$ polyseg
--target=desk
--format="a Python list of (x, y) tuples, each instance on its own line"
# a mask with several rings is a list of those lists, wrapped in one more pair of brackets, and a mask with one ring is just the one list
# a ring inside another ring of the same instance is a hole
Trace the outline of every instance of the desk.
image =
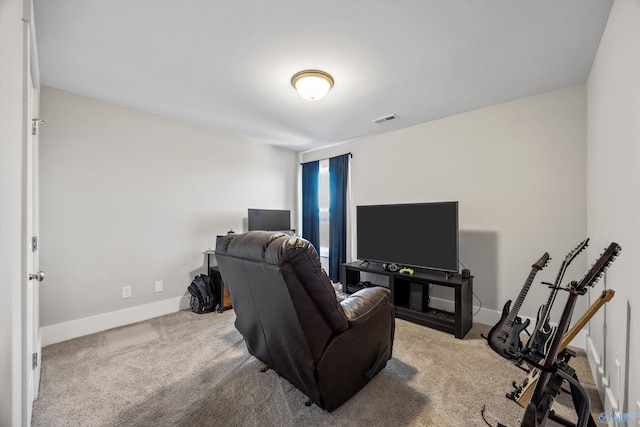
[(217, 265), (211, 266), (211, 258), (215, 256), (215, 251), (211, 250), (207, 250), (203, 252), (207, 257), (207, 273), (212, 280), (214, 285), (216, 298), (219, 304), (218, 303), (217, 311), (221, 313), (226, 309), (232, 308), (232, 303), (221, 276)]

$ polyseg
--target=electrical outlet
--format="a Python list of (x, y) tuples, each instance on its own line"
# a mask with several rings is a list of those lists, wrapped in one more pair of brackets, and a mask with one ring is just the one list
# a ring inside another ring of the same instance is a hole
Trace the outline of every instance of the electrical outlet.
[(123, 287), (122, 288), (122, 298), (130, 298), (132, 295), (132, 287), (130, 286), (125, 286)]
[(163, 281), (156, 281), (155, 284), (155, 292), (162, 292), (163, 290)]

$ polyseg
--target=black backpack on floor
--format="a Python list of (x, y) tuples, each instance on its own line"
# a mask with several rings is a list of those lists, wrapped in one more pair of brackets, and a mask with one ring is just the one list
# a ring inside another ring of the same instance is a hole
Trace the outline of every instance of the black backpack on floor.
[(190, 305), (191, 309), (194, 313), (207, 313), (216, 310), (218, 303), (216, 298), (212, 279), (207, 275), (202, 274), (195, 277), (194, 279), (188, 287), (188, 290), (191, 295)]

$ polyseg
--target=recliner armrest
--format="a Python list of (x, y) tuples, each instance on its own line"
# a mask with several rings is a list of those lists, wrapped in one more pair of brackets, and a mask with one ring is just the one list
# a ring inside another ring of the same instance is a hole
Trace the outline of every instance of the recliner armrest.
[(363, 288), (340, 302), (350, 325), (354, 326), (365, 322), (389, 303), (390, 293), (389, 289), (382, 287)]

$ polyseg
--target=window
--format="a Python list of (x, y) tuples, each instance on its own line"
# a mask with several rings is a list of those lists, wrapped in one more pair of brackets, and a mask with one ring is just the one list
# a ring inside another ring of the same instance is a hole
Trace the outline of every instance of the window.
[(328, 272), (328, 262), (330, 242), (329, 219), (329, 206), (330, 202), (329, 193), (329, 160), (321, 160), (319, 164), (318, 195), (319, 202), (320, 236), (320, 240), (319, 244), (320, 248), (321, 266)]

